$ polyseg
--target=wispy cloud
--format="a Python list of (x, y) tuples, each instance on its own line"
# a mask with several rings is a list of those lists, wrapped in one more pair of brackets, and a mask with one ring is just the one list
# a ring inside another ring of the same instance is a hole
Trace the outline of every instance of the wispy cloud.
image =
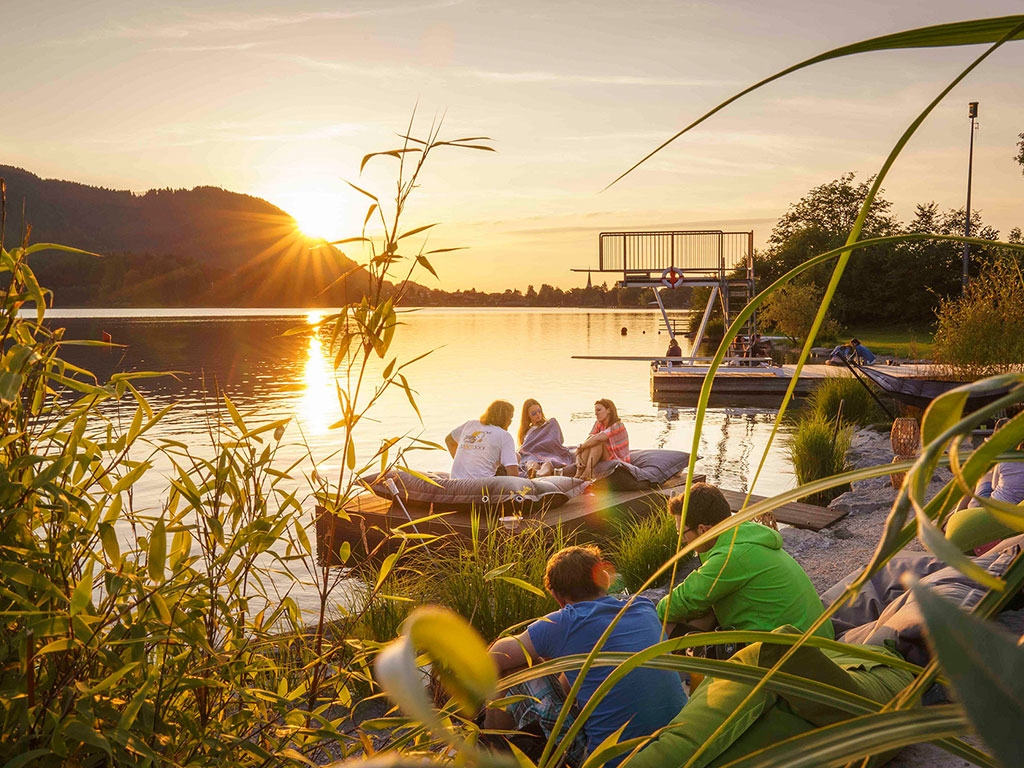
[(246, 51), (266, 44), (259, 42), (243, 42), (245, 43), (229, 44), (197, 45), (169, 46), (157, 48), (152, 50), (166, 52), (208, 52), (231, 51)]
[(214, 33), (250, 33), (315, 22), (329, 22), (412, 14), (462, 5), (467, 0), (436, 0), (432, 2), (416, 4), (409, 3), (350, 10), (326, 11), (310, 11), (287, 13), (238, 15), (229, 16), (195, 15), (173, 23), (136, 26), (121, 24), (99, 30), (94, 34), (79, 38), (79, 42), (88, 42), (103, 39), (186, 39), (199, 35)]
[(96, 138), (91, 143), (115, 151), (196, 146), (207, 144), (251, 142), (288, 143), (322, 141), (352, 134), (366, 129), (365, 124), (345, 123), (334, 123), (310, 127), (303, 124), (293, 124), (262, 126), (239, 122), (208, 125), (178, 124), (163, 128), (157, 136), (150, 135), (140, 139), (137, 133), (129, 136)]
[(466, 74), (480, 79), (514, 83), (566, 83), (639, 86), (715, 86), (722, 85), (723, 81), (697, 78), (672, 78), (632, 75), (584, 75), (559, 72), (539, 71), (506, 72), (479, 70), (470, 70)]
[(505, 83), (542, 84), (554, 83), (668, 87), (675, 86), (720, 86), (724, 81), (704, 79), (670, 78), (627, 75), (584, 75), (568, 73), (533, 71), (515, 72), (505, 72), (457, 68), (424, 68), (365, 65), (330, 59), (319, 59), (302, 55), (291, 55), (283, 54), (272, 58), (317, 70), (382, 77), (435, 75), (447, 78), (461, 77)]

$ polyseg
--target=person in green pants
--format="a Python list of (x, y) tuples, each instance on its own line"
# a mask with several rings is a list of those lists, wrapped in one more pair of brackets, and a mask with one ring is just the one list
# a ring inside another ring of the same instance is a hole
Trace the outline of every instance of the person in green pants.
[[(823, 605), (805, 571), (782, 547), (782, 537), (778, 532), (758, 523), (747, 521), (696, 548), (702, 565), (657, 604), (658, 617), (671, 623), (686, 623), (696, 630), (710, 630), (717, 626), (742, 630), (772, 631), (781, 626), (790, 625), (803, 633), (823, 614)], [(730, 504), (716, 487), (702, 482), (692, 486), (685, 524), (682, 519), (682, 495), (674, 496), (669, 503), (669, 510), (682, 530), (683, 542), (688, 543), (731, 516)], [(834, 636), (831, 621), (825, 621), (815, 633), (831, 640)]]

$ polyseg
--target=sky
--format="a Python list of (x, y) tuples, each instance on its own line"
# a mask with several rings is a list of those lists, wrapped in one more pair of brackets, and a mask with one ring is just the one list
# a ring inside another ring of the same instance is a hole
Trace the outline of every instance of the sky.
[[(424, 273), (419, 280), (430, 286), (498, 291), (548, 283), (569, 289), (587, 279), (569, 269), (595, 265), (599, 232), (626, 229), (752, 229), (759, 247), (788, 206), (812, 188), (852, 171), (864, 179), (877, 171), (894, 142), (925, 105), (983, 49), (979, 46), (860, 54), (803, 70), (738, 101), (606, 190), (607, 184), (673, 133), (738, 90), (796, 62), (847, 43), (918, 26), (1024, 12), (1021, 0), (844, 0), (563, 1), (411, 0), (180, 2), (53, 0), (43, 5), (2, 0), (0, 161), (44, 176), (133, 191), (213, 185), (264, 197), (295, 216), (308, 234), (335, 239), (359, 233), (367, 203), (344, 179), (384, 196), (393, 195), (395, 161), (377, 157), (360, 175), (360, 160), (369, 152), (397, 148), (414, 112), (413, 135), (421, 136), (440, 120), (442, 138), (488, 135), (496, 153), (441, 149), (432, 156), (403, 218), (405, 228), (436, 222), (428, 247), (466, 247), (436, 259), (439, 282)], [(1024, 131), (1024, 41), (1002, 47), (941, 103), (901, 156), (883, 187), (901, 217), (909, 219), (916, 204), (934, 200), (944, 209), (964, 206), (969, 136), (968, 101), (981, 102), (974, 154), (973, 208), (1004, 234), (1024, 222), (1024, 175), (1013, 159), (1018, 134)]]

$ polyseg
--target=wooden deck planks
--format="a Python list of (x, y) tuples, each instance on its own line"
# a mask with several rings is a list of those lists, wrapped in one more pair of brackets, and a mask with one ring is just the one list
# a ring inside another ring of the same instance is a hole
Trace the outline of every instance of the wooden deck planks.
[[(837, 511), (828, 508), (800, 502), (790, 502), (772, 511), (777, 521), (795, 527), (818, 531), (831, 525), (846, 515), (847, 511)], [(747, 495), (737, 491), (723, 490), (724, 494), (734, 512), (741, 508)], [(765, 496), (751, 495), (750, 503), (754, 503), (764, 500)]]

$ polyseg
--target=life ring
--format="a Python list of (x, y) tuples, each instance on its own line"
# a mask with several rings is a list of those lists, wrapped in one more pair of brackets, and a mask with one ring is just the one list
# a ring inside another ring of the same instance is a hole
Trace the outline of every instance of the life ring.
[(663, 285), (669, 288), (675, 288), (682, 284), (684, 278), (681, 272), (680, 272), (673, 266), (671, 266), (663, 271), (661, 281)]

